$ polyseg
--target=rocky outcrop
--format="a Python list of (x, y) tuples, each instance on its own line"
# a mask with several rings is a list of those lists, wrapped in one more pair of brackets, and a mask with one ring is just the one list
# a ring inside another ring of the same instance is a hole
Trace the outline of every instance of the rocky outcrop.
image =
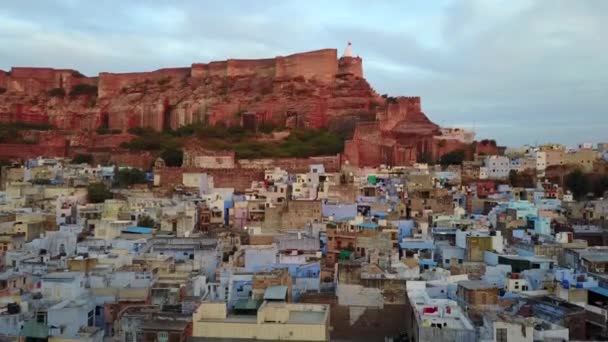
[(213, 124), (242, 125), (242, 114), (248, 112), (257, 113), (256, 118), (280, 125), (314, 127), (324, 127), (335, 121), (350, 119), (372, 113), (384, 102), (363, 78), (362, 63), (360, 57), (343, 57), (338, 59), (336, 49), (325, 49), (269, 59), (253, 60), (229, 60), (203, 64), (195, 63), (185, 68), (174, 68), (138, 73), (100, 73), (98, 77), (86, 77), (74, 70), (43, 68), (12, 68), (10, 72), (0, 71), (0, 122), (22, 122), (52, 124), (60, 129), (71, 130), (95, 129), (102, 126), (115, 130), (125, 131), (133, 127), (152, 127), (159, 130), (205, 121)]
[(121, 142), (130, 139), (126, 133), (112, 138), (91, 138), (90, 131), (100, 127), (125, 133), (133, 127), (151, 127), (158, 130), (171, 129), (197, 122), (216, 124), (251, 126), (266, 123), (289, 127), (303, 127), (341, 129), (356, 127), (354, 138), (345, 144), (344, 160), (354, 165), (375, 166), (382, 164), (403, 165), (422, 160), (435, 160), (444, 154), (467, 145), (468, 137), (451, 134), (447, 136), (422, 112), (420, 97), (397, 97), (379, 96), (363, 77), (362, 58), (352, 56), (349, 45), (349, 52), (339, 59), (335, 49), (326, 49), (267, 59), (251, 60), (230, 60), (205, 63), (195, 63), (185, 68), (174, 68), (138, 73), (100, 73), (98, 77), (86, 77), (74, 70), (42, 68), (12, 68), (10, 72), (0, 71), (0, 122), (22, 122), (40, 124), (51, 124), (63, 131), (63, 140), (72, 148), (87, 148), (101, 151), (117, 147)]

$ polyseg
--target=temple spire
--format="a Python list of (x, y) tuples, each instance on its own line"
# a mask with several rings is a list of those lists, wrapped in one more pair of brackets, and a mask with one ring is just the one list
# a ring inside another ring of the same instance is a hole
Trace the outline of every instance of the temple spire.
[(346, 49), (345, 47), (344, 53), (342, 57), (352, 57), (352, 45), (350, 41), (347, 44)]

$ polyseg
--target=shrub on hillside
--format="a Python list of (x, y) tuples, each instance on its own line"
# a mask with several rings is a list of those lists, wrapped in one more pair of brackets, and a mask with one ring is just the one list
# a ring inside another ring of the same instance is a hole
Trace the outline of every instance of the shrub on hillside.
[(113, 194), (105, 184), (101, 183), (91, 183), (87, 188), (87, 197), (89, 202), (94, 203), (103, 203), (105, 200), (113, 198)]
[(85, 84), (77, 84), (72, 87), (70, 92), (70, 96), (91, 95), (97, 95), (98, 90), (97, 86), (93, 85)]
[(116, 172), (115, 176), (116, 184), (120, 187), (127, 187), (131, 185), (138, 184), (143, 184), (147, 183), (146, 176), (145, 172), (139, 169), (135, 168), (122, 168)]
[(90, 154), (78, 154), (74, 156), (74, 157), (71, 161), (72, 164), (84, 164), (82, 163), (91, 164), (93, 163), (93, 156)]

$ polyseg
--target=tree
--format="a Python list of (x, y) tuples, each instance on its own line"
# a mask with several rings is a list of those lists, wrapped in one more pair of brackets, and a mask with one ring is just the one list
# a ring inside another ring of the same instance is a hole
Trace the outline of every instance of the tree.
[(461, 165), (465, 158), (465, 151), (461, 149), (457, 149), (457, 150), (452, 151), (441, 156), (440, 160), (440, 164), (443, 166), (456, 165)]
[(87, 188), (87, 197), (89, 202), (94, 203), (103, 203), (107, 199), (112, 199), (113, 195), (107, 186), (103, 183), (90, 183)]
[(178, 167), (182, 166), (183, 160), (183, 151), (179, 149), (175, 148), (166, 148), (161, 154), (161, 158), (165, 161), (165, 165), (172, 167)]
[(535, 186), (535, 182), (534, 175), (529, 169), (523, 172), (519, 172), (515, 170), (510, 170), (509, 175), (509, 184), (514, 187), (518, 187), (531, 188)]
[(604, 174), (594, 181), (592, 187), (594, 193), (596, 197), (603, 197), (605, 192), (608, 190), (608, 175)]
[(154, 228), (156, 224), (156, 222), (151, 217), (146, 215), (141, 215), (143, 216), (140, 216), (137, 222), (137, 226), (142, 227)]
[(81, 164), (85, 163), (88, 164), (92, 164), (93, 160), (93, 156), (90, 154), (78, 154), (74, 156), (75, 157), (71, 160), (71, 164)]
[(124, 168), (118, 170), (115, 175), (116, 184), (120, 187), (127, 187), (134, 184), (143, 184), (147, 183), (146, 174), (142, 170), (135, 168)]
[(588, 176), (578, 169), (576, 169), (568, 174), (566, 177), (566, 187), (573, 193), (574, 197), (578, 199), (588, 194), (590, 188), (590, 184)]

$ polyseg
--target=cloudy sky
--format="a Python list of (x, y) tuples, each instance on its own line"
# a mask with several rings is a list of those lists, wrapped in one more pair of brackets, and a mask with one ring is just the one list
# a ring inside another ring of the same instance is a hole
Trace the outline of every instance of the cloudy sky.
[(530, 0), (344, 1), (278, 1), (151, 1), (3, 0), (0, 6), (0, 69), (8, 69), (12, 66), (45, 66), (77, 69), (90, 76), (102, 71), (142, 71), (229, 58), (259, 58), (332, 47), (342, 50), (348, 40), (352, 41), (354, 53), (363, 57), (365, 76), (378, 92), (393, 95), (421, 95), (424, 111), (438, 124), (475, 128), (479, 138), (494, 137), (502, 144), (515, 145), (539, 142), (559, 142), (572, 145), (582, 142), (608, 141), (608, 0)]

